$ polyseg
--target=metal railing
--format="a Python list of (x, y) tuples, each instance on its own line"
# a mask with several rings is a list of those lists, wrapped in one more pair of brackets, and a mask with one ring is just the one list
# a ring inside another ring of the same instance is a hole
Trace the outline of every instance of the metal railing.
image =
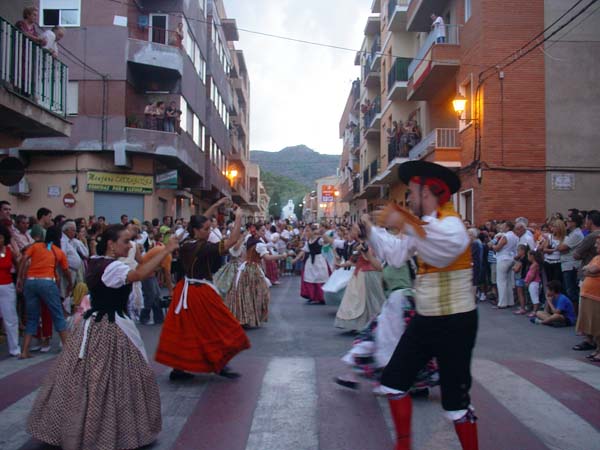
[(18, 94), (28, 98), (43, 108), (51, 112), (66, 117), (66, 106), (68, 75), (68, 67), (26, 36), (12, 24), (0, 16), (0, 80), (4, 86)]
[(429, 149), (446, 148), (460, 148), (458, 136), (459, 128), (436, 128), (428, 134), (415, 146), (410, 151), (409, 156), (411, 160), (420, 159), (428, 153)]
[(376, 37), (371, 47), (370, 55), (371, 59), (371, 63), (372, 65), (378, 55), (379, 54), (380, 56), (381, 48), (381, 40), (380, 36), (376, 36)]
[(438, 30), (433, 30), (431, 31), (419, 49), (414, 59), (410, 64), (408, 68), (408, 76), (411, 77), (419, 64), (424, 58), (429, 50), (434, 45), (459, 45), (459, 26), (452, 24), (450, 25), (445, 25), (445, 32), (446, 36), (443, 38), (443, 42), (438, 42)]
[(412, 61), (412, 59), (408, 58), (397, 57), (394, 62), (388, 74), (388, 90), (390, 90), (397, 81), (405, 82), (409, 80), (408, 73), (408, 68)]
[(369, 167), (370, 174), (370, 178), (371, 180), (375, 178), (377, 176), (379, 165), (379, 161), (377, 160), (373, 160), (375, 161), (372, 161)]
[(375, 118), (381, 111), (381, 97), (377, 96), (373, 101), (371, 107), (368, 111), (364, 113), (363, 120), (364, 128), (368, 130), (371, 126)]
[(408, 6), (410, 2), (410, 0), (389, 0), (388, 3), (388, 11), (387, 15), (388, 19), (388, 23), (390, 21), (394, 14), (397, 6)]
[(363, 188), (367, 186), (369, 184), (370, 180), (370, 172), (369, 168), (368, 168), (363, 171), (362, 179), (363, 177)]
[(360, 193), (360, 178), (355, 178), (353, 181), (353, 193), (356, 194)]

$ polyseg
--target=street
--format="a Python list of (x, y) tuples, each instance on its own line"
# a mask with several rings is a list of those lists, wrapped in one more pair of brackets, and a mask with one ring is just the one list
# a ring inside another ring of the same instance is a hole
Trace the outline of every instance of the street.
[[(393, 429), (386, 400), (373, 396), (366, 382), (358, 392), (336, 386), (332, 379), (344, 369), (339, 358), (349, 347), (353, 339), (332, 327), (336, 306), (307, 306), (299, 296), (299, 277), (283, 277), (281, 285), (273, 287), (269, 322), (262, 328), (248, 331), (253, 347), (232, 361), (231, 367), (243, 376), (233, 381), (213, 376), (198, 376), (190, 382), (169, 382), (167, 367), (152, 363), (161, 390), (163, 429), (156, 443), (146, 448), (154, 450), (245, 450), (391, 450), (393, 446)], [(494, 311), (488, 303), (481, 303), (479, 331), (473, 367), (472, 401), (478, 417), (480, 448), (486, 450), (536, 450), (540, 449), (589, 450), (600, 448), (600, 366), (585, 362), (584, 353), (572, 351), (571, 347), (579, 341), (572, 328), (558, 329), (530, 324), (524, 316), (513, 316), (512, 310)], [(58, 348), (51, 353), (23, 361), (6, 357), (0, 361), (0, 448), (4, 450), (42, 450), (50, 447), (32, 440), (25, 431), (26, 418), (41, 380), (50, 369)], [(442, 415), (438, 388), (434, 388), (428, 399), (419, 398), (414, 400), (413, 449), (450, 450), (461, 448), (451, 425)], [(160, 326), (146, 326), (141, 328), (149, 356), (154, 353), (160, 333)]]

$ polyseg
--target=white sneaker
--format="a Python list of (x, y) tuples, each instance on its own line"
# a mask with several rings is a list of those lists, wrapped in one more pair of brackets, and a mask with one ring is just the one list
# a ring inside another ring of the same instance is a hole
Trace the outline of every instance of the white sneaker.
[(29, 351), (31, 352), (35, 352), (40, 351), (42, 347), (39, 345), (34, 345), (36, 346), (31, 346)]
[(41, 347), (40, 352), (45, 353), (46, 353), (50, 352), (51, 348), (51, 345), (49, 345)]

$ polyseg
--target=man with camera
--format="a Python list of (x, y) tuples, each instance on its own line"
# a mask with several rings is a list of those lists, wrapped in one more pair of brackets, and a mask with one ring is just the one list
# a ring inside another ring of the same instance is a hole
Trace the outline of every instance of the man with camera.
[(460, 180), (454, 172), (443, 166), (423, 161), (411, 161), (400, 165), (399, 177), (409, 187), (408, 202), (416, 217), (395, 205), (390, 205), (378, 213), (376, 218), (381, 227), (401, 229), (401, 234), (395, 237), (380, 229), (366, 225), (369, 244), (390, 263), (398, 267), (414, 256), (418, 256), (418, 270), (415, 285), (416, 315), (408, 326), (383, 373), (379, 392), (388, 398), (397, 434), (396, 450), (410, 450), (412, 402), (408, 392), (418, 373), (433, 356), (439, 364), (442, 405), (448, 418), (453, 421), (463, 450), (478, 450), (476, 421), (470, 401), (469, 392), (472, 380), (470, 370), (471, 359), (476, 337), (478, 317), (472, 287), (472, 266), (469, 236), (461, 218), (451, 202), (451, 195), (460, 189)]

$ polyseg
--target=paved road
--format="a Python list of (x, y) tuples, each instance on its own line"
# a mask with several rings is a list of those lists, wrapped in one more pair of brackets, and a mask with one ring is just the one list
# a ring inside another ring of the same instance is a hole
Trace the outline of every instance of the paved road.
[[(175, 384), (168, 381), (168, 367), (153, 364), (161, 392), (163, 412), (163, 431), (151, 450), (385, 450), (393, 449), (393, 432), (386, 402), (374, 397), (366, 384), (357, 393), (334, 385), (332, 378), (343, 369), (339, 359), (353, 339), (332, 328), (335, 306), (307, 306), (299, 299), (299, 278), (284, 278), (282, 285), (273, 288), (270, 320), (263, 328), (249, 332), (253, 348), (233, 360), (232, 367), (244, 374), (235, 382), (212, 376), (199, 376), (191, 382)], [(480, 329), (473, 369), (475, 380), (472, 395), (479, 421), (481, 450), (600, 450), (600, 366), (585, 362), (581, 354), (569, 350), (578, 340), (571, 329), (553, 329), (532, 325), (523, 317), (515, 317), (508, 311), (493, 310), (484, 303), (480, 307)], [(0, 450), (41, 450), (49, 447), (29, 439), (24, 429), (25, 420), (41, 379), (51, 366), (56, 353), (22, 361), (7, 358), (0, 360)], [(413, 428), (415, 450), (452, 450), (460, 448), (451, 426), (442, 416), (438, 389), (434, 389), (430, 398), (415, 400)], [(149, 354), (153, 352), (159, 336), (159, 326), (146, 326), (141, 329)]]

